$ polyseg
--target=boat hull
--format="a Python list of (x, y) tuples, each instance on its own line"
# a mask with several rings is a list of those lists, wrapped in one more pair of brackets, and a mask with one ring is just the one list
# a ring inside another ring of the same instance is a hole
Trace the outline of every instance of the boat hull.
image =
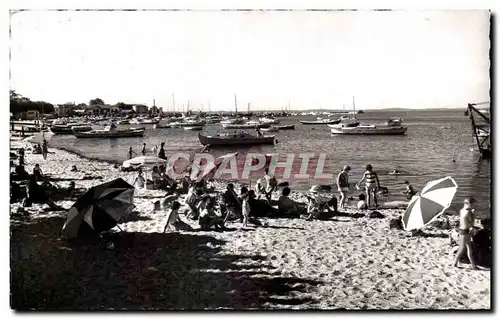
[(278, 128), (280, 130), (293, 130), (295, 129), (295, 125), (284, 125), (280, 126), (276, 126), (276, 128)]
[(50, 130), (51, 132), (57, 135), (69, 135), (73, 134), (71, 127), (56, 127), (54, 126), (50, 128)]
[(201, 131), (203, 128), (203, 126), (186, 126), (185, 125), (184, 130), (189, 131)]
[(259, 124), (222, 124), (222, 127), (225, 129), (249, 129), (264, 128), (268, 128), (272, 125), (268, 123), (261, 123)]
[(143, 137), (144, 135), (145, 129), (133, 129), (135, 130), (119, 131), (114, 131), (116, 132), (108, 131), (109, 132), (103, 131), (99, 131), (79, 132), (74, 132), (75, 137), (80, 138), (114, 138), (137, 137)]
[(271, 135), (258, 137), (253, 137), (237, 138), (238, 134), (224, 136), (205, 136), (198, 132), (198, 137), (202, 145), (219, 146), (231, 146), (254, 145), (265, 145), (263, 144), (274, 145), (275, 143), (275, 135)]
[(330, 121), (299, 121), (301, 124), (306, 125), (324, 125), (333, 124), (337, 124), (341, 121), (337, 120), (332, 120)]
[(407, 127), (372, 127), (374, 128), (368, 127), (356, 127), (352, 128), (331, 128), (331, 135), (402, 135), (406, 134)]

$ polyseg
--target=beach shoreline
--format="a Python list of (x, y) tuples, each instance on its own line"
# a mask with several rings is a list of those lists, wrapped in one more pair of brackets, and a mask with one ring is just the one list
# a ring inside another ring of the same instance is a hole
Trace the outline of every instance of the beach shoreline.
[[(389, 220), (400, 217), (403, 209), (380, 209), (385, 218), (374, 219), (350, 205), (342, 211), (347, 214), (327, 221), (277, 218), (258, 218), (261, 224), (242, 229), (239, 223), (228, 224), (229, 230), (223, 232), (194, 230), (162, 234), (167, 214), (153, 211), (153, 202), (164, 196), (165, 191), (136, 190), (134, 202), (136, 208), (130, 219), (122, 223), (113, 250), (92, 242), (68, 242), (58, 236), (66, 217), (64, 212), (48, 212), (40, 205), (35, 204), (23, 214), (20, 203), (11, 203), (11, 307), (18, 310), (41, 309), (305, 309), (491, 309), (491, 289), (490, 272), (451, 268), (453, 256), (446, 230), (431, 227), (424, 230), (428, 237), (414, 236), (401, 230), (389, 228)], [(51, 148), (47, 162), (40, 155), (26, 154), (26, 169), (29, 173), (37, 162), (45, 174), (64, 177), (66, 181), (56, 182), (62, 186), (74, 179), (77, 187), (88, 188), (119, 177), (131, 182), (135, 173), (119, 171), (114, 162), (85, 157), (67, 150)], [(292, 199), (305, 202), (305, 192), (293, 192)], [(56, 202), (67, 210), (73, 201)], [(217, 190), (225, 189), (226, 182), (216, 182)], [(79, 172), (70, 172), (71, 165), (76, 165)], [(181, 217), (196, 229), (198, 225)]]

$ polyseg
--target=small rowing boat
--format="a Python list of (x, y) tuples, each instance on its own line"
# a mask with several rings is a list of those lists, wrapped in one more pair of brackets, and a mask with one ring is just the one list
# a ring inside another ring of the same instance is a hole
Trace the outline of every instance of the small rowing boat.
[(211, 136), (198, 133), (198, 137), (202, 145), (219, 146), (240, 146), (247, 145), (270, 144), (275, 144), (276, 142), (275, 135), (269, 135), (255, 136), (245, 132), (240, 133), (224, 134), (211, 135)]

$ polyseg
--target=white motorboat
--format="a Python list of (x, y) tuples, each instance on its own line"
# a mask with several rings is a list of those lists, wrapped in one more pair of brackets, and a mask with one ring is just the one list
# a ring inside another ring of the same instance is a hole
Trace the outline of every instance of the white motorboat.
[(353, 119), (352, 121), (343, 121), (336, 125), (328, 125), (331, 129), (331, 133), (334, 135), (404, 135), (407, 130), (407, 126), (402, 126), (402, 119), (389, 119), (385, 125), (376, 125), (360, 124), (357, 120)]

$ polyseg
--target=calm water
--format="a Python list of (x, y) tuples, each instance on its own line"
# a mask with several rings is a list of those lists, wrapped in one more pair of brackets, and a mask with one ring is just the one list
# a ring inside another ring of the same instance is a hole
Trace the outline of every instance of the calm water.
[[(449, 111), (371, 111), (359, 116), (360, 121), (368, 123), (383, 123), (388, 117), (401, 117), (409, 128), (406, 136), (331, 136), (327, 126), (303, 126), (297, 122), (303, 119), (315, 119), (311, 116), (287, 118), (281, 120), (281, 124), (296, 124), (296, 130), (277, 132), (279, 143), (274, 146), (261, 146), (236, 150), (243, 155), (249, 152), (280, 153), (284, 161), (286, 153), (297, 153), (307, 152), (328, 154), (324, 172), (336, 174), (345, 163), (351, 166), (351, 182), (361, 179), (366, 164), (370, 163), (378, 173), (382, 185), (388, 187), (390, 192), (389, 200), (400, 200), (404, 198), (398, 193), (404, 189), (403, 181), (408, 180), (418, 189), (422, 188), (428, 181), (450, 175), (455, 179), (459, 187), (454, 203), (450, 209), (457, 210), (464, 197), (470, 194), (475, 196), (479, 201), (477, 210), (489, 216), (490, 206), (490, 161), (479, 159), (477, 153), (469, 151), (473, 144), (470, 124), (461, 109)], [(197, 132), (180, 129), (169, 129), (153, 130), (151, 126), (146, 126), (145, 138), (130, 138), (109, 140), (103, 139), (77, 139), (72, 136), (53, 136), (49, 143), (55, 147), (60, 146), (90, 156), (113, 161), (122, 161), (127, 159), (127, 152), (130, 145), (139, 154), (144, 141), (150, 148), (165, 141), (168, 154), (183, 151), (189, 151), (201, 146), (197, 137)], [(309, 180), (290, 181), (294, 190), (307, 190), (312, 183), (332, 183), (325, 179), (313, 181)], [(223, 131), (219, 124), (205, 126), (204, 131), (208, 133)], [(406, 172), (405, 176), (396, 176), (384, 174), (395, 169)], [(219, 149), (211, 151), (214, 157), (236, 149)], [(299, 173), (300, 161), (296, 155), (292, 172)], [(244, 164), (245, 156), (237, 156), (240, 171)], [(314, 175), (314, 164), (310, 164), (309, 174)], [(257, 172), (251, 178), (253, 182), (261, 174)], [(278, 169), (277, 176), (279, 180), (281, 173)]]

